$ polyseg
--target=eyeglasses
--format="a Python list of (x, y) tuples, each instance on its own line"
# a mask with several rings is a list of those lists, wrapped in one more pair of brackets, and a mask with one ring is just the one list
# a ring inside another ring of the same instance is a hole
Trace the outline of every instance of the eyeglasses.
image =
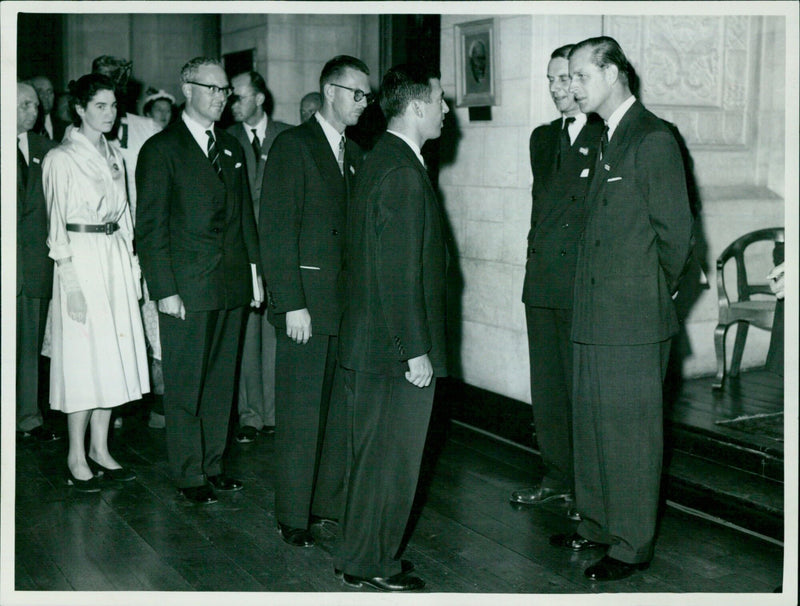
[(235, 104), (243, 99), (253, 97), (255, 96), (255, 92), (254, 94), (239, 95), (233, 94), (229, 96), (229, 101), (231, 105)]
[(348, 90), (353, 92), (354, 101), (359, 103), (362, 99), (366, 98), (367, 102), (370, 103), (374, 100), (374, 94), (366, 92), (360, 89), (353, 88), (341, 85), (334, 83), (328, 83), (334, 86)]
[(229, 86), (224, 87), (220, 87), (216, 85), (207, 84), (194, 81), (187, 81), (186, 83), (192, 84), (203, 87), (209, 90), (210, 95), (224, 94), (223, 95), (226, 99), (232, 94), (233, 88)]

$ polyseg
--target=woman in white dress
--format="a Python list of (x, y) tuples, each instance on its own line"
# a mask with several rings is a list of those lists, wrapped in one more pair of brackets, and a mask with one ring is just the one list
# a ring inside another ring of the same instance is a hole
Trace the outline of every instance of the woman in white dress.
[[(149, 390), (147, 356), (138, 299), (141, 295), (139, 265), (132, 248), (133, 228), (126, 194), (124, 165), (121, 156), (104, 138), (116, 121), (116, 103), (113, 82), (104, 75), (90, 74), (70, 83), (74, 128), (69, 131), (61, 145), (48, 153), (43, 162), (43, 181), (49, 216), (48, 246), (55, 263), (51, 324), (50, 408), (67, 413), (69, 441), (67, 464), (67, 483), (84, 492), (96, 492), (101, 488), (95, 474), (123, 481), (135, 479), (135, 473), (120, 466), (108, 450), (108, 431), (112, 408), (137, 399)], [(84, 446), (87, 425), (92, 428), (88, 458)]]

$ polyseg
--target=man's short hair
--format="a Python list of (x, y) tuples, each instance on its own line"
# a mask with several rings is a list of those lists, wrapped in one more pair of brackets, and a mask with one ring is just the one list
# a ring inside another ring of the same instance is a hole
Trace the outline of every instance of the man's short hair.
[(180, 77), (182, 85), (196, 79), (199, 68), (206, 65), (214, 65), (222, 68), (222, 63), (218, 60), (213, 58), (200, 56), (202, 57), (196, 57), (187, 62), (181, 69)]
[(345, 69), (350, 68), (361, 72), (368, 76), (370, 72), (366, 64), (359, 59), (348, 55), (338, 55), (327, 62), (323, 68), (320, 77), (320, 91), (323, 92), (324, 85), (341, 76)]
[(575, 45), (573, 44), (567, 44), (556, 49), (552, 52), (550, 57), (551, 59), (562, 58), (567, 59), (569, 58), (569, 54)]
[(269, 90), (263, 77), (257, 72), (253, 70), (249, 70), (236, 75), (235, 77), (243, 75), (247, 75), (251, 86), (256, 93), (260, 93), (264, 95), (264, 100), (262, 107), (270, 118), (274, 107), (274, 100)]
[(622, 82), (627, 85), (632, 94), (639, 97), (639, 78), (634, 68), (628, 60), (621, 47), (615, 39), (607, 36), (588, 38), (575, 45), (569, 54), (571, 56), (580, 50), (588, 48), (591, 52), (591, 62), (599, 68), (603, 68), (609, 65), (615, 65), (618, 69)]
[(391, 68), (385, 75), (381, 83), (380, 98), (380, 106), (387, 120), (402, 115), (409, 103), (413, 100), (420, 100), (427, 103), (431, 102), (432, 87), (430, 81), (441, 77), (439, 69), (429, 65), (419, 64), (403, 64)]

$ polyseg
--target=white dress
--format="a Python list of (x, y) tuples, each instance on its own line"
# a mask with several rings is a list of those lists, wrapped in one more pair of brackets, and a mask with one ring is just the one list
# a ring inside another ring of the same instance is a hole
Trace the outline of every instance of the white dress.
[[(133, 229), (126, 193), (123, 161), (119, 153), (102, 138), (105, 156), (76, 129), (71, 129), (60, 146), (48, 153), (43, 162), (43, 182), (49, 217), (48, 245), (51, 257), (57, 261), (70, 256), (87, 305), (86, 323), (72, 321), (67, 312), (67, 297), (61, 282), (61, 269), (56, 265), (51, 312), (51, 356), (50, 407), (67, 413), (97, 408), (110, 408), (138, 399), (150, 389), (145, 341), (138, 300), (140, 296), (140, 273), (138, 263), (132, 252)], [(66, 231), (66, 223), (96, 225), (117, 222), (120, 228), (112, 234)]]

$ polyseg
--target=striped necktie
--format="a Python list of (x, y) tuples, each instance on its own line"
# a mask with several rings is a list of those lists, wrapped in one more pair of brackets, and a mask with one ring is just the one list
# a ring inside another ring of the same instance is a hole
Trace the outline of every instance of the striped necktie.
[(339, 168), (341, 174), (344, 175), (344, 165), (345, 143), (345, 138), (343, 134), (339, 143), (339, 149), (337, 159), (338, 164)]
[(560, 168), (562, 163), (562, 159), (566, 157), (571, 147), (571, 142), (568, 129), (571, 123), (575, 122), (575, 117), (567, 117), (563, 123), (559, 138), (559, 147), (557, 161), (557, 168)]
[(213, 133), (210, 129), (204, 132), (208, 135), (207, 152), (208, 158), (217, 174), (220, 179), (222, 179), (222, 171), (219, 159), (219, 153)]

